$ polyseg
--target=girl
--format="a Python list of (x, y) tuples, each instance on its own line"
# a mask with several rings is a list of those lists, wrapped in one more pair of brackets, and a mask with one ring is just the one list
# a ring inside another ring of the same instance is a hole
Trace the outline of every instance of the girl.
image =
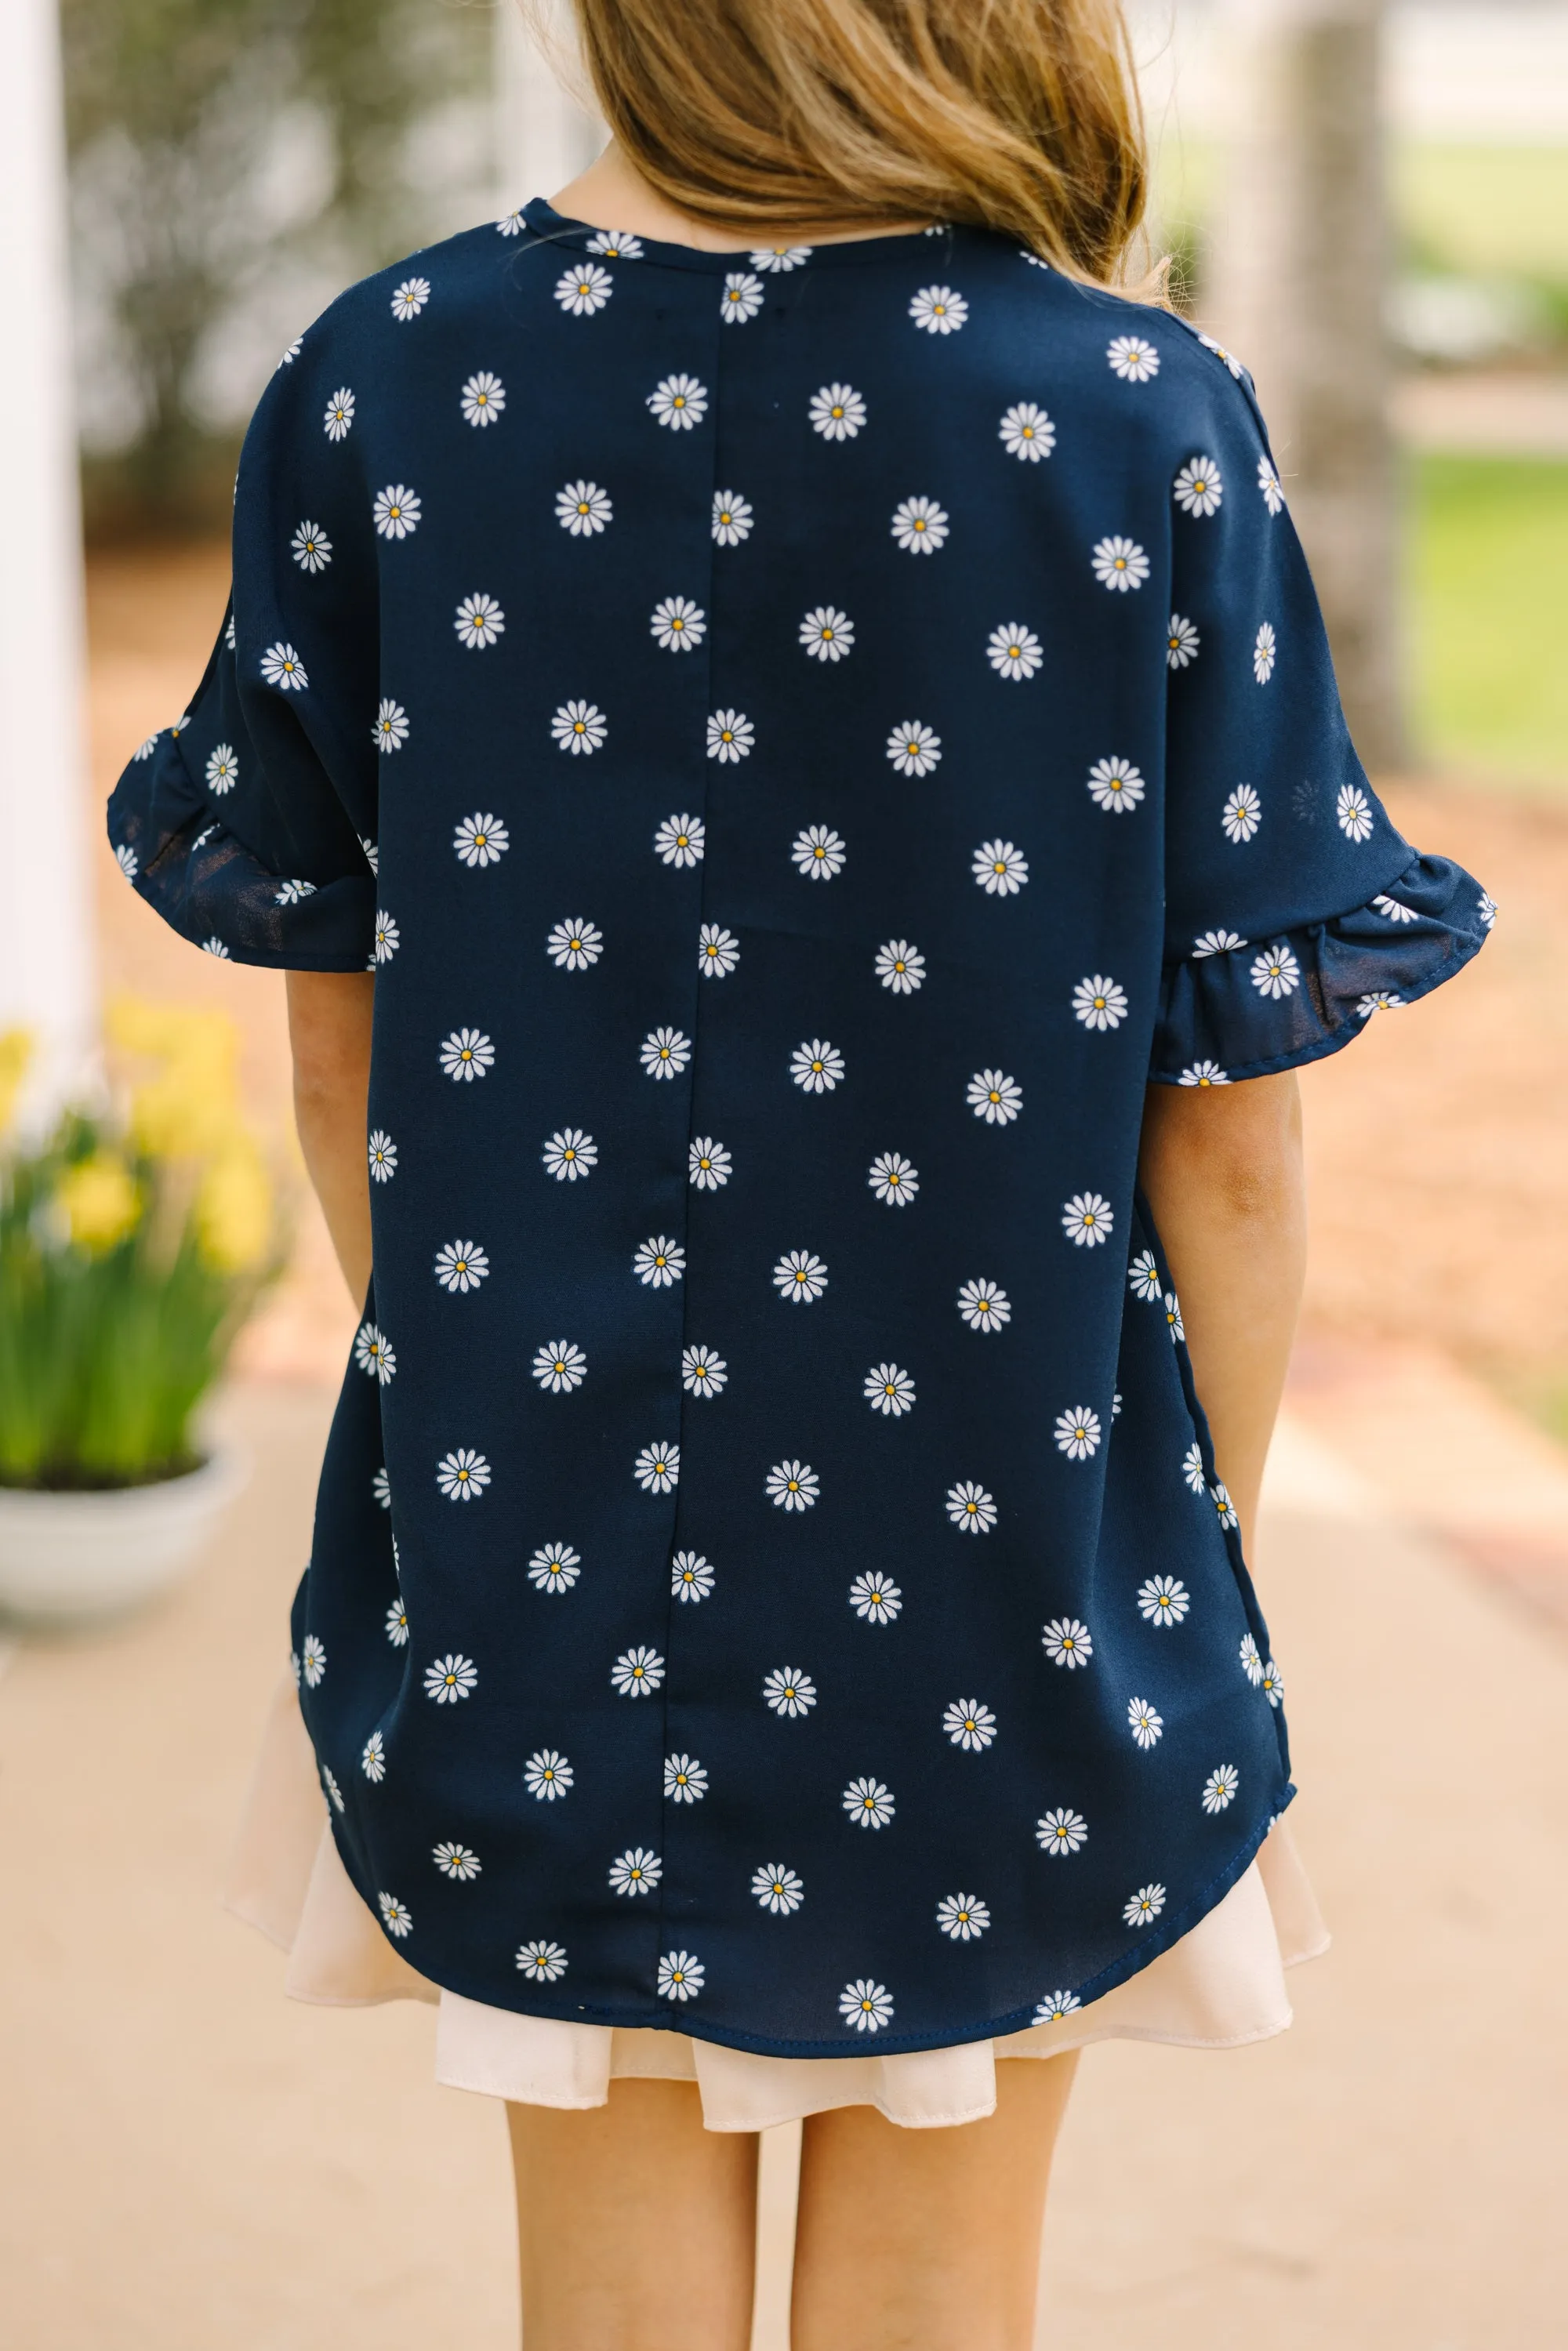
[(353, 287), (286, 354), (247, 437), (237, 488), (233, 608), (190, 714), (136, 754), (111, 803), (110, 834), (136, 888), (193, 943), (287, 972), (301, 1141), (362, 1319), (329, 1440), (287, 1691), (260, 1768), (235, 1900), (287, 1944), (301, 1997), (437, 1999), (439, 2076), (510, 2101), (528, 2351), (736, 2351), (747, 2336), (757, 2129), (806, 2116), (793, 2320), (799, 2351), (1029, 2344), (1046, 2177), (1079, 2046), (1109, 2034), (1233, 2045), (1288, 2022), (1281, 1968), (1323, 1939), (1281, 1822), (1291, 1790), (1279, 1675), (1244, 1562), (1301, 1281), (1303, 1218), (1294, 1071), (1457, 971), (1491, 921), (1484, 893), (1391, 827), (1346, 737), (1315, 602), (1247, 375), (1211, 339), (1116, 291), (1145, 185), (1118, 16), (1106, 0), (579, 0), (586, 57), (614, 143), (576, 184)]

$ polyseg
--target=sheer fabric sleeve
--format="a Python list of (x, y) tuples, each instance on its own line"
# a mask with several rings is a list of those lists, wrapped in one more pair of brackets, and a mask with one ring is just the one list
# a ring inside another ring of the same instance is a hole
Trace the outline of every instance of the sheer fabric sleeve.
[(1336, 1051), (1362, 1030), (1373, 1012), (1413, 1002), (1458, 971), (1481, 946), (1496, 911), (1481, 886), (1448, 860), (1417, 853), (1389, 821), (1354, 749), (1343, 713), (1315, 594), (1250, 392), (1210, 353), (1203, 361), (1211, 380), (1191, 412), (1197, 429), (1173, 481), (1173, 606), (1167, 638), (1166, 922), (1163, 973), (1150, 1074), (1159, 1083), (1220, 1083), (1285, 1070)]
[(233, 594), (224, 627), (189, 710), (135, 752), (110, 799), (108, 829), (120, 866), (140, 893), (183, 936), (217, 956), (274, 967), (331, 971), (363, 970), (371, 958), (374, 923), (378, 742), (376, 537), (352, 432), (354, 400), (329, 336), (319, 326), (273, 378), (246, 435), (235, 489)]

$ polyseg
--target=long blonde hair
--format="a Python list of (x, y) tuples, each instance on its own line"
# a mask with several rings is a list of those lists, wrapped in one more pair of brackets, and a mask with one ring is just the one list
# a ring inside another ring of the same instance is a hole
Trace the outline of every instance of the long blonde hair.
[(1142, 124), (1120, 0), (573, 0), (585, 63), (600, 109), (628, 160), (654, 188), (691, 216), (720, 225), (822, 230), (919, 220), (966, 221), (1002, 232), (1074, 277), (1116, 285), (1143, 216), (1148, 182)]

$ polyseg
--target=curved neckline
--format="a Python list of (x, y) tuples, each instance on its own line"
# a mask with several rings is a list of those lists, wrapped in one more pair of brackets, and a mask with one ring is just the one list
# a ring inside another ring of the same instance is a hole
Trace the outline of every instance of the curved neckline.
[[(788, 248), (807, 253), (809, 259), (780, 274), (788, 278), (800, 268), (819, 269), (823, 266), (872, 266), (910, 257), (911, 248), (929, 254), (938, 236), (948, 242), (956, 232), (953, 224), (939, 224), (933, 229), (835, 240), (825, 244)], [(751, 254), (773, 248), (741, 246), (717, 252), (637, 235), (639, 265), (663, 266), (721, 275), (750, 266)], [(560, 215), (544, 198), (535, 198), (522, 207), (522, 217), (539, 240), (556, 243), (574, 251), (577, 240), (615, 233)]]

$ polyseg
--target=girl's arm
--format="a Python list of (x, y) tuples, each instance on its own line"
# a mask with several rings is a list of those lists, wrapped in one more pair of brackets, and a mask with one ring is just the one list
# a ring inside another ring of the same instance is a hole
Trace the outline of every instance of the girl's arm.
[(1146, 1092), (1139, 1175), (1179, 1295), (1195, 1384), (1209, 1424), (1217, 1468), (1235, 1504), (1249, 1560), (1266, 1454), (1280, 1402), (1303, 1282), (1306, 1228), (1300, 1100), (1295, 1075), (1289, 1072), (1219, 1088), (1150, 1087)]
[(296, 1124), (308, 1175), (322, 1208), (340, 1267), (357, 1310), (364, 1303), (372, 1267), (367, 1145), (367, 1108), (374, 981), (371, 974), (329, 974), (292, 971), (287, 974)]

